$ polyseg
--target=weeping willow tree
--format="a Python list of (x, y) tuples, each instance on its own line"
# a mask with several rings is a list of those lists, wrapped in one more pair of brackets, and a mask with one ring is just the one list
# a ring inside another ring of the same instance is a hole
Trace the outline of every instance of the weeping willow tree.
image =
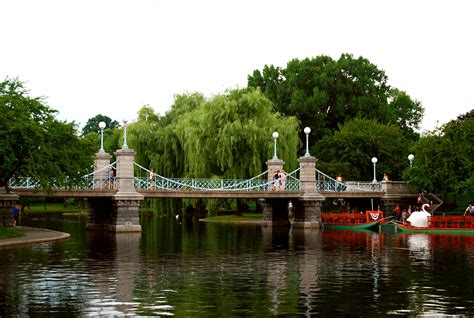
[(185, 177), (186, 163), (183, 142), (179, 137), (179, 126), (184, 116), (192, 112), (199, 107), (205, 100), (203, 95), (199, 93), (192, 93), (190, 94), (181, 94), (175, 96), (175, 100), (170, 111), (162, 118), (160, 128), (157, 132), (155, 143), (151, 149), (155, 149), (153, 153), (150, 153), (151, 165), (157, 172), (167, 177)]
[(155, 135), (159, 130), (160, 118), (154, 111), (152, 107), (145, 105), (139, 111), (137, 121), (127, 127), (128, 133), (128, 145), (135, 150), (135, 161), (146, 168), (150, 167), (150, 154), (154, 149), (152, 145), (156, 139)]
[(272, 157), (273, 146), (272, 131), (278, 131), (280, 135), (278, 142), (278, 154), (286, 163), (288, 172), (297, 167), (297, 150), (300, 144), (298, 137), (299, 123), (295, 117), (284, 117), (272, 111), (272, 103), (258, 90), (231, 90), (223, 94), (217, 95), (205, 101), (191, 112), (184, 114), (181, 121), (176, 126), (178, 136), (183, 146), (185, 158), (185, 167), (184, 176), (188, 177), (207, 178), (212, 177), (244, 179), (255, 176), (266, 170), (265, 162)]

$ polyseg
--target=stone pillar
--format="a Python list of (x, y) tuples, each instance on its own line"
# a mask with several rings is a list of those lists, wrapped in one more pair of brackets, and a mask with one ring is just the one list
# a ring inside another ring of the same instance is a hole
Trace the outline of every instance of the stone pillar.
[[(380, 209), (384, 212), (384, 217), (392, 216), (397, 203), (399, 204), (401, 200), (401, 197), (398, 189), (397, 184), (392, 181), (382, 181), (381, 184), (384, 194), (381, 198), (381, 205)], [(374, 209), (378, 209), (375, 206)]]
[(11, 226), (13, 222), (13, 208), (17, 202), (19, 197), (19, 196), (13, 193), (9, 193), (7, 192), (5, 187), (0, 187), (0, 223), (1, 221), (0, 226)]
[[(115, 186), (118, 191), (110, 198), (88, 198), (88, 205), (90, 214), (86, 228), (92, 230), (105, 230), (113, 232), (141, 232), (141, 227), (139, 221), (139, 206), (144, 196), (137, 192), (134, 186), (134, 151), (130, 149), (119, 149), (113, 154), (117, 157), (117, 162)], [(100, 169), (100, 165), (104, 167), (109, 164), (106, 159), (110, 160), (110, 155), (99, 154), (95, 158), (96, 169)], [(108, 177), (108, 171), (104, 171), (105, 175)]]
[(139, 222), (139, 207), (144, 198), (143, 195), (137, 192), (134, 186), (134, 151), (131, 149), (120, 149), (114, 153), (117, 159), (117, 163), (116, 186), (118, 191), (112, 197), (113, 204), (112, 215), (112, 222), (110, 230), (117, 232), (141, 232), (141, 226)]
[(263, 207), (263, 216), (262, 225), (267, 226), (271, 226), (272, 224), (273, 216), (272, 205), (270, 201), (269, 200), (261, 199), (260, 200)]
[(295, 207), (293, 227), (297, 227), (312, 228), (321, 226), (321, 210), (322, 202), (326, 199), (316, 190), (316, 165), (317, 159), (312, 156), (303, 156), (299, 158), (300, 166), (300, 188), (303, 193)]
[(95, 172), (93, 181), (94, 188), (98, 188), (100, 189), (104, 188), (108, 186), (110, 181), (109, 178), (109, 170), (105, 169), (110, 163), (112, 157), (109, 153), (103, 152), (97, 152), (94, 157), (94, 172)]
[(131, 149), (120, 149), (113, 153), (116, 156), (117, 160), (116, 178), (118, 193), (130, 193), (137, 194), (134, 185), (134, 151)]
[(318, 195), (322, 197), (316, 189), (316, 165), (317, 159), (312, 156), (303, 156), (299, 158), (300, 166), (300, 181), (301, 189), (305, 195)]
[(307, 228), (316, 228), (321, 227), (321, 218), (322, 200), (319, 198), (314, 198), (302, 196), (299, 200), (297, 205), (295, 209), (293, 227), (298, 228), (298, 227)]

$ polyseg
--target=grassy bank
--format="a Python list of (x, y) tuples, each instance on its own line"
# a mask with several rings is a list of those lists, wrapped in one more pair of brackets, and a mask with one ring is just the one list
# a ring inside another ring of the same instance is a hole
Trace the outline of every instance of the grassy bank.
[(0, 239), (5, 239), (9, 238), (20, 237), (25, 235), (24, 233), (14, 228), (10, 227), (0, 227)]
[(49, 203), (45, 204), (42, 203), (38, 204), (32, 204), (28, 207), (25, 207), (24, 212), (28, 214), (39, 214), (51, 212), (58, 213), (58, 212), (65, 213), (75, 213), (73, 214), (83, 213), (87, 214), (87, 210), (86, 208), (82, 208), (74, 205), (64, 206), (64, 204), (60, 203)]
[(259, 213), (244, 213), (242, 216), (230, 215), (212, 216), (201, 220), (208, 221), (231, 222), (252, 221), (261, 221), (263, 217), (263, 214)]

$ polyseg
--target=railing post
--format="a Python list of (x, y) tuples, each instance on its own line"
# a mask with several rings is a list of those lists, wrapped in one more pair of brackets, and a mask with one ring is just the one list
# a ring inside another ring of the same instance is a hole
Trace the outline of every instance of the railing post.
[(99, 152), (95, 154), (94, 159), (94, 172), (97, 171), (99, 172), (93, 174), (93, 188), (96, 188), (97, 183), (99, 186), (99, 188), (103, 188), (103, 186), (106, 180), (108, 180), (109, 176), (109, 171), (106, 169), (102, 169), (104, 168), (110, 164), (110, 161), (112, 157), (109, 153), (103, 152)]
[(303, 156), (299, 158), (300, 166), (300, 185), (301, 189), (305, 195), (311, 195), (318, 194), (320, 195), (316, 188), (316, 165), (317, 159), (312, 156)]

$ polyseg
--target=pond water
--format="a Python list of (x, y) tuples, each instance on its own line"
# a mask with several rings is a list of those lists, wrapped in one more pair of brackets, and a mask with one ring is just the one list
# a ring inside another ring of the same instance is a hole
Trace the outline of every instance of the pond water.
[(72, 234), (69, 240), (39, 245), (0, 249), (0, 316), (135, 316), (220, 317), (317, 316), (436, 315), (434, 314), (474, 316), (474, 236), (404, 234), (332, 230), (276, 229), (244, 225), (212, 224), (189, 220), (179, 223), (173, 218), (142, 216), (142, 234), (110, 234), (85, 231), (85, 219), (50, 217), (33, 220), (31, 225), (64, 231)]

